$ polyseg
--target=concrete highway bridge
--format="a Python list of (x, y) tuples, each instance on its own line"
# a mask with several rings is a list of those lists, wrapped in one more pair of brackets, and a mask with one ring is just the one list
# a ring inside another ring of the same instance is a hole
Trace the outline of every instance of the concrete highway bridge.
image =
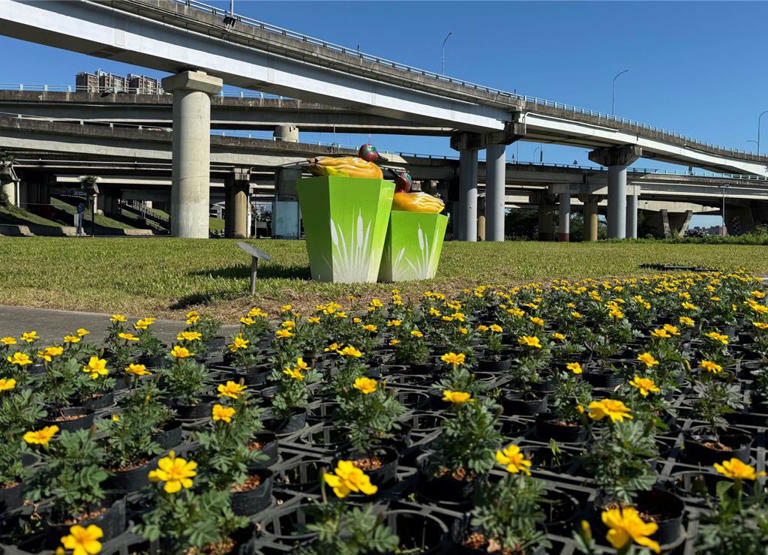
[[(0, 34), (172, 73), (162, 84), (173, 96), (172, 222), (174, 235), (207, 237), (209, 151), (211, 98), (219, 93), (223, 84), (285, 96), (377, 117), (432, 127), (451, 134), (451, 146), (460, 152), (458, 198), (455, 219), (460, 240), (477, 240), (478, 218), (478, 150), (486, 148), (487, 170), (485, 203), (486, 239), (504, 240), (505, 148), (515, 140), (532, 140), (591, 148), (590, 159), (606, 168), (609, 237), (627, 236), (627, 206), (632, 214), (634, 199), (628, 199), (627, 168), (641, 156), (710, 170), (764, 177), (768, 175), (768, 157), (722, 148), (647, 125), (553, 102), (506, 92), (417, 69), (233, 14), (192, 0), (105, 0), (61, 1), (3, 0), (0, 4)], [(563, 206), (570, 205), (570, 194), (563, 191), (558, 199)]]

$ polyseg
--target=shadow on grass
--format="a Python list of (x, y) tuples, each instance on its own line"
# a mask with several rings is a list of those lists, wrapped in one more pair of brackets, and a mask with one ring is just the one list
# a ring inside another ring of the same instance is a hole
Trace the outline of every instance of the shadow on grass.
[[(311, 276), (309, 265), (291, 265), (269, 264), (259, 264), (257, 275), (258, 279), (287, 279), (310, 280)], [(190, 276), (209, 276), (214, 278), (237, 279), (250, 279), (250, 265), (236, 265), (228, 267), (209, 270), (199, 270), (189, 273)]]

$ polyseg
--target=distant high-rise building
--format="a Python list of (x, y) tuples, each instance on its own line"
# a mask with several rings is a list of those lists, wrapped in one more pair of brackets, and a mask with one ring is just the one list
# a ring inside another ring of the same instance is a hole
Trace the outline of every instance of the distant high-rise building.
[(98, 92), (99, 88), (99, 80), (97, 75), (95, 74), (84, 72), (76, 73), (76, 91), (81, 92)]
[(81, 72), (76, 74), (76, 91), (82, 92), (119, 93), (150, 94), (158, 94), (162, 92), (159, 80), (147, 76), (129, 73), (126, 77), (102, 71), (100, 69), (93, 73)]
[(127, 79), (128, 87), (130, 92), (138, 94), (157, 94), (160, 89), (160, 84), (158, 80), (147, 76), (132, 74), (128, 74)]
[(127, 87), (126, 77), (124, 77), (99, 70), (97, 73), (100, 92), (114, 93), (115, 92), (125, 92)]

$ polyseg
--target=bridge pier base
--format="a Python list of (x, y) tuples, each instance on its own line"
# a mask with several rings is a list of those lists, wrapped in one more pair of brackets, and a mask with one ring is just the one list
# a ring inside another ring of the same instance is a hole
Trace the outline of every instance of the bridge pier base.
[(463, 149), (460, 152), (459, 177), (460, 181), (459, 186), (459, 228), (458, 239), (462, 241), (477, 242), (477, 166), (478, 154), (477, 150)]
[(592, 195), (585, 195), (581, 198), (583, 205), (583, 241), (598, 241), (598, 200), (596, 196)]
[(250, 182), (249, 170), (245, 168), (235, 168), (234, 173), (227, 177), (225, 192), (225, 236), (229, 238), (247, 238), (249, 234), (248, 218), (249, 204)]
[(627, 197), (626, 218), (626, 237), (632, 239), (637, 239), (638, 221), (638, 194), (632, 194)]
[(558, 219), (559, 217), (558, 226), (558, 241), (565, 242), (570, 242), (570, 226), (571, 204), (571, 196), (570, 192), (559, 193)]
[(625, 145), (618, 147), (603, 147), (595, 149), (588, 154), (590, 160), (608, 168), (607, 180), (608, 184), (608, 238), (622, 239), (626, 237), (627, 226), (626, 222), (627, 202), (627, 167), (636, 161), (642, 154), (642, 149), (634, 145)]
[(554, 208), (555, 208), (553, 200), (547, 192), (543, 192), (539, 194), (538, 223), (538, 237), (540, 241), (554, 241)]
[(286, 142), (299, 143), (299, 127), (290, 124), (276, 125), (273, 135), (274, 140), (278, 142)]
[(171, 234), (176, 237), (195, 238), (209, 238), (210, 184), (210, 95), (218, 94), (222, 87), (222, 80), (200, 71), (185, 71), (162, 80), (162, 88), (173, 93), (172, 174), (171, 209)]
[(506, 191), (506, 144), (488, 144), (486, 151), (486, 192), (485, 203), (486, 225), (486, 240), (499, 242), (505, 240), (504, 218), (505, 214), (504, 210)]

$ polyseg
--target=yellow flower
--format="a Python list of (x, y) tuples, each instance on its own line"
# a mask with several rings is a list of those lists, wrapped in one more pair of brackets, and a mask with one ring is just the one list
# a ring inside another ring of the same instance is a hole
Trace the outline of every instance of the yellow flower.
[(541, 349), (542, 347), (539, 338), (535, 336), (523, 336), (518, 339), (518, 343), (521, 345)]
[(240, 320), (241, 323), (246, 326), (250, 326), (254, 324), (255, 322), (254, 318), (248, 317), (241, 317)]
[(341, 349), (341, 345), (335, 342), (328, 346), (329, 347), (324, 348), (324, 352), (339, 351), (337, 350)]
[(119, 422), (120, 420), (120, 415), (116, 413), (111, 416), (111, 420), (114, 422)]
[(417, 330), (412, 330), (410, 333), (410, 335), (417, 338), (421, 338), (423, 337), (423, 333), (421, 331)]
[(299, 357), (297, 358), (296, 367), (298, 368), (305, 371), (309, 369), (309, 365), (303, 360), (303, 357)]
[(452, 352), (450, 352), (441, 356), (441, 360), (446, 363), (456, 367), (465, 363), (466, 357), (464, 353), (457, 354)]
[(269, 314), (259, 308), (255, 307), (249, 311), (247, 315), (251, 318), (255, 318), (259, 317), (262, 318), (266, 318)]
[(383, 305), (382, 301), (376, 298), (373, 298), (370, 302), (370, 304), (372, 307), (379, 308), (383, 307)]
[(38, 336), (36, 331), (31, 331), (27, 332), (23, 332), (21, 336), (21, 340), (28, 343), (31, 343), (39, 339), (39, 336)]
[(287, 312), (292, 310), (292, 305), (288, 304), (281, 306), (281, 311), (283, 312)]
[(714, 362), (706, 360), (703, 360), (700, 364), (700, 366), (710, 373), (716, 374), (722, 372), (722, 366)]
[(82, 371), (88, 373), (92, 379), (96, 379), (100, 376), (105, 376), (108, 374), (108, 370), (106, 367), (107, 361), (104, 359), (99, 359), (98, 356), (91, 356), (87, 365), (83, 366)]
[(235, 413), (235, 409), (231, 407), (225, 407), (219, 404), (215, 404), (212, 409), (212, 419), (215, 421), (223, 421), (231, 424), (231, 418)]
[(245, 348), (249, 345), (249, 341), (243, 338), (241, 334), (239, 334), (233, 338), (233, 342), (227, 346), (231, 352), (235, 352), (241, 349)]
[(47, 426), (39, 430), (26, 432), (23, 437), (24, 441), (29, 444), (37, 444), (46, 446), (54, 435), (59, 431), (59, 427), (55, 425), (51, 426)]
[(683, 309), (694, 311), (699, 309), (693, 304), (689, 302), (683, 302), (681, 305)]
[(736, 458), (731, 459), (720, 464), (716, 463), (713, 465), (717, 472), (729, 478), (737, 480), (754, 480), (758, 477), (767, 475), (765, 472), (756, 473), (755, 468), (747, 464)]
[(444, 394), (443, 401), (450, 402), (456, 404), (462, 404), (468, 402), (472, 402), (471, 394), (467, 392), (456, 391), (444, 390)]
[(94, 555), (101, 551), (102, 545), (98, 540), (103, 537), (103, 532), (101, 528), (91, 523), (87, 528), (77, 525), (70, 527), (70, 534), (62, 537), (60, 541), (64, 548), (68, 550), (73, 550), (73, 555)]
[(648, 368), (659, 364), (659, 361), (655, 359), (651, 353), (646, 352), (638, 355), (637, 360), (644, 363)]
[(751, 295), (756, 298), (763, 298), (767, 295), (764, 292), (757, 290), (751, 292)]
[(114, 323), (122, 322), (126, 322), (128, 320), (127, 319), (124, 315), (120, 314), (115, 314), (111, 316), (110, 321)]
[(294, 334), (290, 331), (286, 329), (280, 329), (275, 332), (276, 337), (281, 338), (288, 338), (293, 337)]
[(651, 331), (651, 336), (659, 338), (669, 338), (670, 334), (665, 329), (661, 328), (657, 329), (655, 329)]
[(362, 327), (363, 330), (371, 332), (375, 332), (377, 329), (376, 325), (368, 324)]
[(493, 324), (489, 326), (489, 330), (492, 332), (497, 333), (501, 333), (503, 332), (503, 328), (497, 324)]
[(530, 460), (528, 460), (517, 445), (512, 444), (501, 450), (496, 450), (495, 459), (499, 465), (505, 466), (507, 471), (514, 474), (522, 472), (530, 476), (530, 468), (532, 464)]
[(361, 492), (367, 495), (374, 495), (378, 490), (377, 486), (371, 484), (370, 477), (354, 465), (352, 461), (339, 460), (334, 473), (323, 473), (323, 480), (333, 489), (335, 495), (340, 498), (344, 498), (352, 492)]
[(21, 366), (25, 366), (31, 364), (33, 362), (29, 356), (24, 353), (20, 352), (15, 352), (12, 356), (8, 356), (7, 359), (11, 364)]
[(182, 458), (176, 458), (174, 451), (170, 451), (169, 456), (163, 458), (158, 461), (158, 468), (149, 472), (149, 479), (153, 482), (165, 482), (164, 489), (167, 493), (175, 493), (179, 491), (183, 488), (191, 488), (193, 484), (192, 478), (196, 476), (197, 463), (193, 461), (187, 461)]
[(90, 331), (84, 328), (80, 328), (76, 330), (76, 334), (81, 337), (83, 337), (90, 334)]
[(301, 369), (297, 367), (292, 368), (286, 367), (282, 372), (291, 378), (299, 381), (303, 381), (305, 377), (302, 373)]
[(592, 401), (588, 406), (588, 414), (591, 419), (599, 421), (608, 416), (612, 422), (622, 422), (626, 419), (632, 419), (629, 408), (621, 401), (608, 399), (598, 401)]
[(728, 345), (729, 340), (728, 336), (713, 331), (705, 334), (705, 336), (724, 345)]
[(244, 385), (230, 380), (225, 383), (227, 384), (219, 384), (217, 388), (219, 397), (229, 397), (233, 399), (237, 399), (241, 393), (242, 393), (246, 390), (246, 386)]
[(768, 323), (760, 322), (753, 322), (753, 326), (757, 328), (758, 329), (763, 330), (768, 329)]
[(693, 319), (689, 317), (685, 316), (681, 316), (679, 319), (679, 323), (686, 326), (687, 327), (693, 327), (695, 323)]
[(194, 324), (198, 322), (200, 317), (199, 313), (196, 311), (191, 311), (187, 313), (186, 318), (186, 325), (190, 325)]
[(579, 362), (571, 362), (566, 365), (566, 368), (572, 372), (574, 374), (581, 374), (583, 373), (583, 369)]
[(41, 351), (38, 351), (37, 356), (47, 361), (48, 362), (52, 362), (52, 357), (59, 356), (63, 353), (63, 347), (57, 346), (51, 346), (53, 347), (48, 347)]
[(623, 548), (633, 541), (639, 545), (645, 547), (659, 554), (660, 550), (659, 543), (648, 538), (658, 530), (658, 525), (653, 522), (646, 523), (641, 519), (637, 510), (630, 507), (616, 509), (610, 509), (602, 512), (602, 521), (609, 530), (606, 537), (613, 547), (618, 550)]
[(656, 393), (660, 392), (660, 389), (651, 379), (635, 376), (628, 384), (632, 386), (639, 390), (642, 396), (647, 396), (649, 392)]
[(457, 331), (460, 331), (458, 332), (465, 335), (468, 333), (468, 329), (465, 327), (459, 327)]
[(148, 318), (143, 318), (138, 320), (133, 326), (137, 329), (145, 330), (155, 322), (155, 318), (147, 317)]
[(139, 337), (136, 336), (129, 332), (127, 333), (120, 332), (118, 335), (119, 338), (129, 342), (135, 342), (139, 341)]
[(540, 327), (542, 327), (544, 326), (544, 322), (541, 318), (535, 317), (531, 317), (529, 318), (531, 322)]
[(175, 345), (172, 349), (170, 353), (174, 358), (181, 359), (190, 357), (194, 354), (186, 348), (178, 345)]
[(307, 320), (308, 323), (312, 324), (316, 324), (320, 323), (320, 318), (318, 317), (309, 317)]
[(352, 346), (348, 345), (342, 349), (337, 351), (338, 354), (342, 356), (347, 356), (357, 358), (361, 358), (362, 354), (359, 350)]
[(565, 335), (557, 332), (552, 334), (552, 338), (558, 341), (564, 341), (565, 339)]
[(395, 338), (394, 338), (389, 341), (389, 345), (391, 346), (395, 346), (399, 344), (400, 344), (400, 340)]
[(758, 304), (751, 304), (750, 307), (753, 311), (759, 314), (764, 314), (768, 313), (768, 307), (764, 305)]
[(65, 335), (63, 339), (64, 342), (69, 344), (73, 344), (78, 343), (81, 341), (81, 337), (80, 337), (76, 335)]
[(295, 321), (292, 320), (282, 321), (281, 326), (282, 328), (291, 330), (295, 328)]
[(0, 379), (0, 392), (2, 391), (6, 391), (14, 389), (16, 384), (16, 380), (12, 378), (7, 379), (3, 378), (4, 379)]
[(576, 319), (580, 319), (582, 318), (582, 314), (576, 311), (571, 311), (571, 316)]
[(397, 327), (401, 325), (402, 323), (402, 321), (397, 319), (391, 319), (393, 320), (388, 320), (386, 324), (389, 327)]
[(485, 325), (478, 325), (476, 329), (481, 332), (487, 332), (489, 329), (489, 327)]
[(375, 392), (377, 388), (377, 384), (376, 380), (370, 378), (364, 377), (360, 377), (355, 380), (354, 384), (354, 388), (360, 391), (365, 395)]
[(180, 331), (177, 336), (177, 341), (198, 341), (202, 339), (202, 335), (200, 332), (192, 331)]
[(125, 369), (126, 373), (138, 376), (151, 375), (151, 373), (146, 370), (146, 366), (142, 364), (130, 363)]
[(17, 345), (17, 340), (13, 337), (9, 336), (5, 336), (7, 337), (0, 338), (0, 343), (7, 346), (13, 345)]

